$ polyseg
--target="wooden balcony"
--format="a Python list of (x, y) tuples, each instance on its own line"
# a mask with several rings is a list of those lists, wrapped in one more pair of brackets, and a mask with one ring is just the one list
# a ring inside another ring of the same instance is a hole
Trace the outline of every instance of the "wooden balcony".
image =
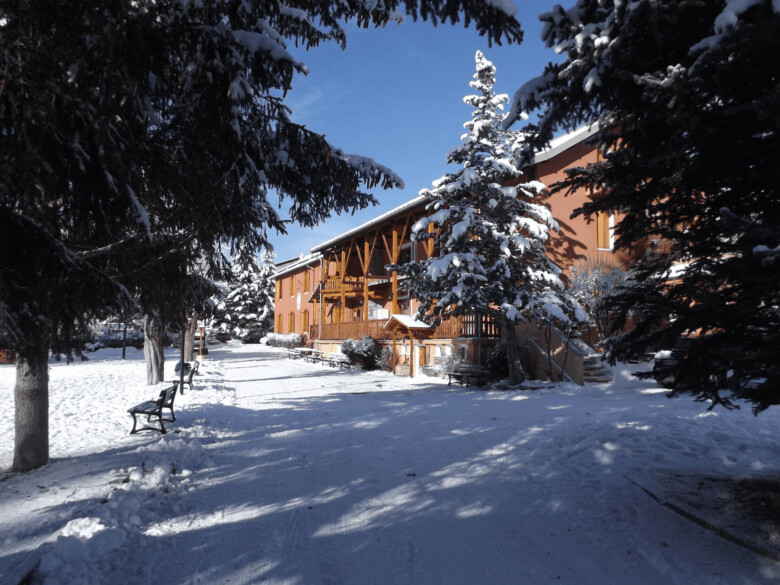
[[(340, 323), (324, 324), (322, 326), (314, 325), (309, 328), (309, 339), (332, 339), (336, 340), (353, 339), (359, 339), (366, 335), (378, 340), (391, 340), (391, 332), (384, 329), (387, 319), (378, 320), (360, 321)], [(433, 339), (467, 338), (498, 338), (498, 330), (492, 319), (475, 315), (468, 315), (449, 319), (439, 326), (431, 337)]]
[(368, 285), (371, 291), (373, 291), (373, 287), (379, 285), (386, 284), (391, 281), (386, 277), (370, 276), (366, 279), (361, 276), (348, 276), (343, 279), (333, 277), (326, 279), (322, 288), (322, 293), (324, 297), (339, 297), (342, 293), (346, 296), (361, 296), (364, 292), (364, 284), (367, 279)]

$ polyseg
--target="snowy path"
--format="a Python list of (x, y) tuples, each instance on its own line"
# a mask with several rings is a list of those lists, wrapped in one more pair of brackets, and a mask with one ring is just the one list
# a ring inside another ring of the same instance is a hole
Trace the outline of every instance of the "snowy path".
[[(677, 474), (777, 474), (780, 448), (773, 443), (778, 417), (773, 411), (755, 420), (748, 412), (708, 412), (688, 400), (670, 401), (646, 383), (621, 378), (610, 388), (559, 387), (535, 392), (473, 391), (422, 378), (413, 381), (380, 373), (348, 372), (287, 360), (277, 350), (241, 345), (211, 354), (196, 389), (182, 397), (176, 434), (127, 437), (128, 419), (108, 420), (103, 431), (116, 441), (110, 453), (96, 452), (89, 438), (72, 447), (72, 457), (26, 477), (13, 477), (2, 483), (0, 538), (19, 550), (39, 543), (70, 518), (86, 517), (81, 533), (66, 526), (59, 541), (44, 543), (44, 569), (52, 567), (46, 583), (147, 583), (160, 570), (166, 583), (316, 585), (621, 583), (644, 584), (780, 583), (780, 567), (703, 529), (653, 501), (631, 481), (657, 488)], [(26, 520), (14, 511), (10, 488), (48, 505), (30, 510)], [(48, 483), (60, 494), (60, 516), (52, 516), (51, 505), (34, 486)], [(107, 371), (98, 362), (68, 367), (97, 375)], [(45, 531), (29, 526), (29, 513), (48, 523)], [(79, 562), (82, 568), (58, 574), (53, 570)], [(87, 474), (73, 470), (77, 461), (92, 470)], [(0, 564), (19, 559), (19, 553), (0, 557)], [(167, 472), (174, 460), (177, 474)], [(72, 540), (83, 547), (74, 553)]]

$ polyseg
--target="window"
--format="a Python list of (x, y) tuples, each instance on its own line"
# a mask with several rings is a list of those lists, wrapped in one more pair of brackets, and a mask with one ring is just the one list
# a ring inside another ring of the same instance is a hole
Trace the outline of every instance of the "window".
[(289, 321), (288, 323), (289, 329), (288, 333), (295, 333), (295, 314), (296, 313), (292, 312), (289, 315)]
[(597, 222), (597, 245), (599, 250), (612, 250), (614, 245), (614, 214), (611, 212), (598, 211), (597, 214), (596, 224)]

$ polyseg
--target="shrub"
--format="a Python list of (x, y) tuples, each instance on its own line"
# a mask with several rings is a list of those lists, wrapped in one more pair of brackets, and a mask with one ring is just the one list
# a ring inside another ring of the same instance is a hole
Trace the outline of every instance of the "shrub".
[[(104, 323), (97, 323), (92, 326), (93, 334), (91, 339), (84, 340), (83, 345), (83, 350), (87, 352), (93, 352), (103, 348), (121, 348), (123, 344), (123, 331), (115, 327), (111, 328)], [(134, 347), (142, 350), (144, 342), (143, 331), (130, 324), (127, 330), (125, 343), (127, 347)]]
[(506, 377), (508, 374), (508, 368), (506, 346), (503, 342), (497, 342), (494, 346), (485, 349), (483, 366), (490, 371), (492, 376), (499, 379)]
[(343, 342), (341, 348), (341, 352), (349, 358), (351, 362), (359, 364), (366, 370), (375, 370), (381, 367), (383, 361), (381, 348), (378, 342), (370, 336), (363, 336), (361, 340), (348, 339)]
[(303, 337), (298, 334), (280, 334), (272, 333), (265, 337), (264, 339), (267, 345), (273, 347), (295, 348), (304, 345)]
[(393, 369), (393, 352), (391, 348), (386, 347), (381, 350), (380, 357), (380, 362), (379, 367), (384, 371), (391, 372)]

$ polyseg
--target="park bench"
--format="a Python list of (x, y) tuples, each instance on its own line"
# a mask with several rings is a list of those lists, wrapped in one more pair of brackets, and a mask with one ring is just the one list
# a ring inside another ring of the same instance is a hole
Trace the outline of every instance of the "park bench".
[(448, 385), (450, 385), (454, 379), (461, 383), (469, 385), (471, 383), (476, 379), (477, 385), (481, 385), (483, 380), (488, 377), (489, 373), (488, 371), (480, 366), (469, 364), (456, 364), (453, 369), (445, 371), (448, 376)]
[(304, 356), (303, 355), (300, 350), (301, 349), (293, 348), (295, 349), (288, 348), (287, 350), (289, 359), (299, 359)]
[[(161, 391), (159, 397), (155, 400), (150, 400), (137, 405), (127, 410), (133, 418), (133, 427), (130, 434), (134, 434), (144, 430), (160, 431), (163, 435), (167, 432), (163, 422), (175, 422), (176, 419), (173, 407), (178, 387), (178, 382), (174, 382), (171, 386)], [(138, 428), (138, 416), (146, 416), (146, 422), (143, 427)], [(170, 418), (163, 417), (163, 412), (166, 408), (170, 411)], [(159, 423), (159, 427), (153, 425), (155, 419)]]
[(351, 365), (349, 358), (345, 355), (341, 353), (337, 352), (331, 352), (325, 360), (330, 367), (342, 367), (350, 369)]
[[(189, 389), (192, 390), (193, 386), (193, 376), (198, 373), (200, 362), (196, 360), (193, 362), (184, 362), (184, 383), (189, 385)], [(178, 361), (174, 369), (175, 373), (175, 378), (171, 383), (178, 383), (180, 378), (181, 362)], [(184, 393), (182, 388), (180, 393)]]

